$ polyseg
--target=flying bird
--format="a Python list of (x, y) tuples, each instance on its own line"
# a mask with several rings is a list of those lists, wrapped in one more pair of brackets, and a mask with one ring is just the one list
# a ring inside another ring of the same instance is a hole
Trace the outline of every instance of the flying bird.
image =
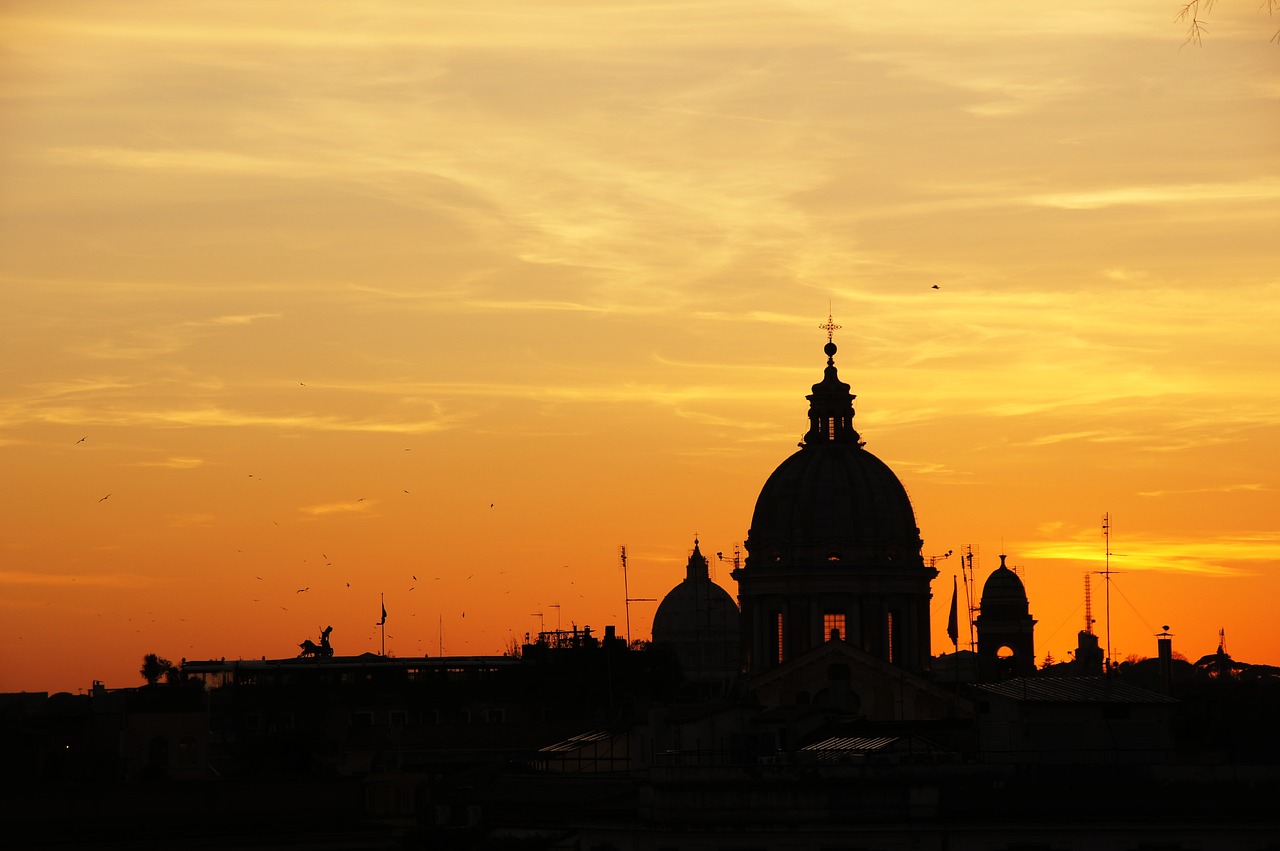
[(76, 443), (78, 443), (76, 444), (83, 443), (86, 439), (87, 441), (87, 436), (80, 438)]
[(106, 500), (113, 494), (109, 493), (108, 494), (99, 499), (100, 502)]
[(308, 591), (309, 591), (309, 585), (308, 587), (300, 589), (299, 589), (294, 593), (302, 593)]
[(936, 284), (932, 286), (932, 290), (933, 289), (937, 290), (941, 288), (940, 287), (940, 286)]

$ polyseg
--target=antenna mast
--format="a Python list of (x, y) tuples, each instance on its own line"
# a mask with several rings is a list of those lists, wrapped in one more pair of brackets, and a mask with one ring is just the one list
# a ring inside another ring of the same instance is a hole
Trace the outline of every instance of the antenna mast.
[(974, 614), (978, 607), (974, 602), (974, 580), (973, 571), (974, 549), (972, 545), (967, 545), (965, 551), (961, 557), (961, 572), (965, 587), (966, 595), (966, 606), (969, 636), (970, 652), (976, 652), (976, 642), (974, 634)]
[(1111, 574), (1109, 562), (1111, 556), (1110, 543), (1110, 527), (1109, 512), (1104, 512), (1102, 519), (1102, 531), (1104, 539), (1104, 569), (1103, 573), (1106, 586), (1105, 591), (1106, 609), (1107, 669), (1109, 673), (1112, 665), (1113, 655), (1111, 636), (1110, 601)]
[(627, 567), (627, 555), (625, 545), (620, 545), (620, 560), (624, 578), (624, 602), (626, 622), (626, 626), (627, 644), (630, 645), (630, 623), (629, 606), (630, 602)]
[(629, 608), (631, 602), (644, 602), (656, 601), (656, 598), (631, 598), (629, 592), (627, 564), (627, 555), (625, 545), (620, 545), (620, 560), (624, 576), (624, 603), (626, 615), (626, 627), (627, 645), (630, 646), (631, 640), (630, 629), (631, 631)]

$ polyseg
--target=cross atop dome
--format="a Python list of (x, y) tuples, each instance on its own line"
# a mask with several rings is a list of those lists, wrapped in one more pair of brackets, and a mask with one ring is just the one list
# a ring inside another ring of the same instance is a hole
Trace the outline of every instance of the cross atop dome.
[(828, 321), (824, 324), (819, 326), (819, 328), (828, 332), (828, 341), (829, 343), (833, 341), (833, 334), (835, 330), (840, 330), (843, 326), (833, 323), (833, 315), (829, 312)]
[(834, 363), (833, 357), (837, 350), (837, 348), (833, 341), (833, 337), (834, 331), (842, 328), (842, 326), (834, 323), (832, 315), (829, 310), (828, 320), (824, 325), (820, 325), (819, 328), (828, 332), (828, 343), (825, 345), (824, 350), (828, 357), (827, 365), (829, 369), (834, 369)]

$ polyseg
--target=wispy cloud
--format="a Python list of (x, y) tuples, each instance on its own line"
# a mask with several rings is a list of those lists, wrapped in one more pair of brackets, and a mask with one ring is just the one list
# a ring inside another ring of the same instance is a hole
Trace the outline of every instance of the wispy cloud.
[(1124, 205), (1162, 205), (1227, 201), (1236, 202), (1272, 202), (1280, 198), (1280, 179), (1264, 175), (1249, 181), (1214, 183), (1195, 183), (1164, 185), (1125, 186), (1086, 191), (1054, 193), (1032, 196), (1027, 200), (1032, 205), (1074, 210), (1091, 210)]
[(256, 313), (252, 314), (228, 315), (215, 317), (206, 321), (191, 321), (183, 323), (184, 327), (199, 327), (203, 325), (249, 325), (264, 319), (280, 318), (284, 314), (278, 313)]
[(137, 466), (146, 467), (160, 467), (172, 469), (192, 469), (201, 466), (206, 463), (204, 458), (188, 457), (171, 457), (161, 460), (144, 460), (137, 462)]
[[(1254, 575), (1263, 572), (1280, 558), (1280, 538), (1273, 533), (1261, 533), (1229, 535), (1209, 535), (1181, 538), (1157, 538), (1135, 534), (1126, 535), (1122, 553), (1111, 554), (1111, 569), (1119, 571), (1190, 573), (1227, 577)], [(1019, 557), (1050, 562), (1072, 562), (1091, 569), (1101, 569), (1107, 558), (1097, 534), (1082, 534), (1050, 541), (1031, 542), (1020, 546)]]
[(55, 587), (71, 587), (75, 586), (94, 587), (135, 588), (147, 587), (155, 584), (154, 578), (137, 574), (123, 573), (99, 574), (63, 574), (13, 570), (0, 570), (0, 585)]
[(1164, 496), (1209, 493), (1226, 493), (1270, 491), (1274, 489), (1260, 483), (1243, 483), (1239, 484), (1208, 487), (1177, 489), (1170, 489), (1138, 492), (1138, 496), (1151, 497), (1160, 497)]
[(360, 514), (370, 512), (377, 504), (377, 500), (369, 499), (357, 500), (327, 503), (299, 507), (297, 511), (314, 517), (341, 514)]

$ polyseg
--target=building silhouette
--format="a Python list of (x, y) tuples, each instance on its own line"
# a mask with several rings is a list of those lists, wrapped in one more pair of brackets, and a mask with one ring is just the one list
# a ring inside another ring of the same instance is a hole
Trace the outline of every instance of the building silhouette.
[(544, 631), (508, 656), (400, 658), (311, 652), (288, 658), (184, 660), (171, 682), (73, 695), (0, 695), (0, 839), (6, 847), (93, 848), (570, 849), (597, 851), (696, 849), (1094, 851), (1280, 851), (1280, 732), (1280, 670), (1231, 660), (1224, 645), (1195, 663), (1175, 659), (1167, 626), (1158, 638), (1159, 659), (1103, 669), (1087, 651), (1073, 663), (1036, 668), (1030, 603), (1022, 580), (1002, 562), (982, 586), (977, 649), (931, 658), (929, 630), (930, 581), (913, 509), (898, 476), (867, 450), (853, 424), (853, 394), (837, 376), (830, 319), (824, 372), (809, 396), (809, 427), (802, 443), (762, 484), (745, 545), (748, 557), (732, 571), (742, 609), (713, 581), (696, 539), (684, 577), (657, 607), (652, 642), (629, 645), (609, 628)]
[(988, 682), (1001, 680), (1016, 676), (1030, 676), (1035, 670), (1034, 635), (1035, 620), (1029, 614), (1029, 603), (1023, 583), (1016, 573), (1005, 565), (1006, 555), (1002, 554), (999, 568), (991, 573), (984, 584), (980, 602), (980, 612), (975, 621), (979, 670), (981, 679)]
[(745, 547), (748, 553), (744, 565), (731, 574), (738, 583), (748, 672), (755, 675), (801, 657), (827, 641), (840, 640), (883, 662), (919, 676), (928, 669), (930, 657), (930, 581), (938, 572), (923, 563), (921, 535), (906, 490), (890, 468), (866, 449), (854, 423), (853, 393), (838, 377), (834, 359), (838, 347), (829, 338), (825, 371), (809, 396), (809, 427), (798, 450), (783, 461), (766, 481), (757, 499)]
[(685, 579), (666, 594), (655, 611), (652, 629), (652, 640), (655, 645), (668, 646), (674, 650), (685, 678), (691, 683), (710, 688), (711, 693), (723, 693), (729, 689), (741, 670), (739, 630), (740, 611), (731, 594), (712, 581), (707, 558), (700, 551), (697, 539), (687, 562)]

